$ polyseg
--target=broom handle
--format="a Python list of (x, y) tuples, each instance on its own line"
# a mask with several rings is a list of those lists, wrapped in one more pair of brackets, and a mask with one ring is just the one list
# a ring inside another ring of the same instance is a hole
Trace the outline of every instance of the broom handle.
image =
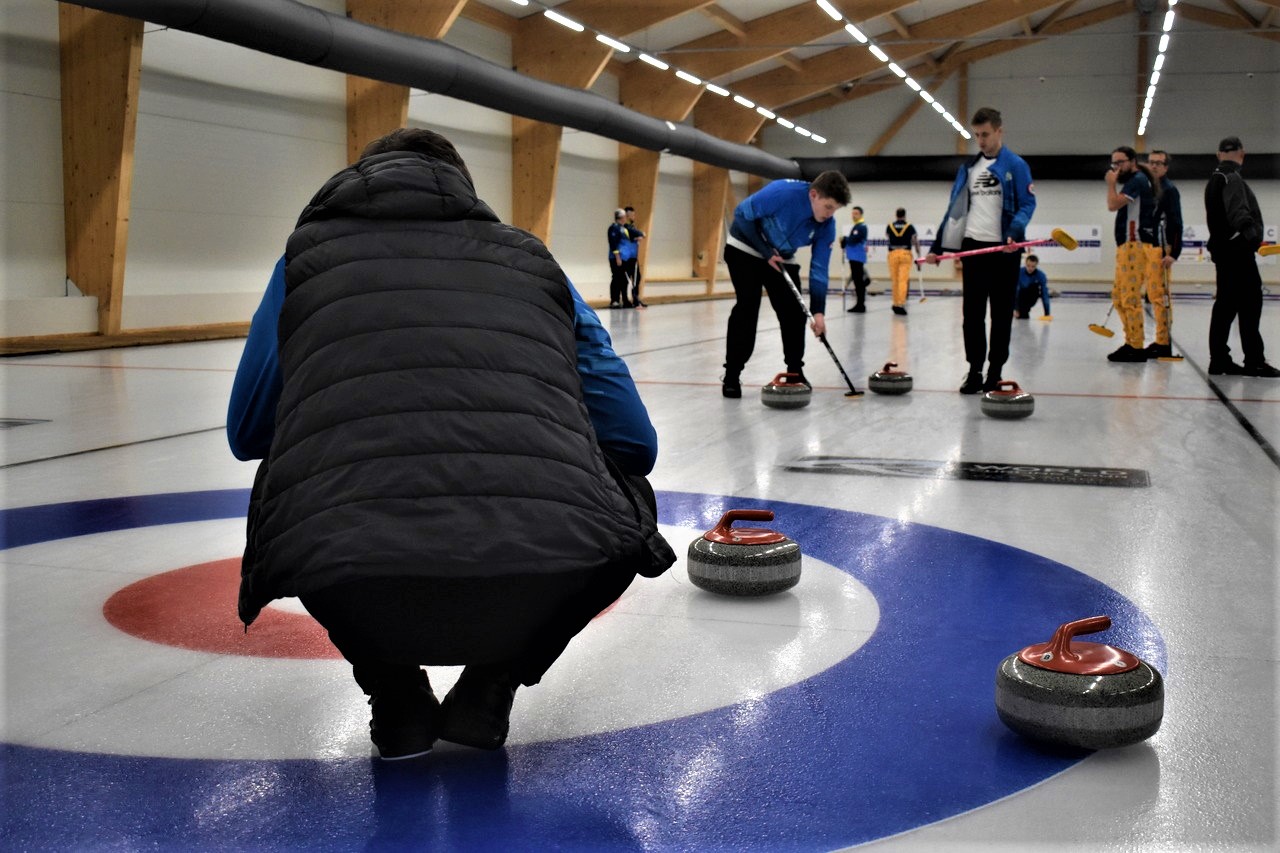
[[(1053, 237), (1007, 244), (1001, 244), (988, 247), (938, 255), (935, 257), (938, 261), (1003, 251), (1009, 248), (1019, 248), (1056, 243)], [(919, 266), (926, 262), (927, 258), (923, 257), (913, 260)]]

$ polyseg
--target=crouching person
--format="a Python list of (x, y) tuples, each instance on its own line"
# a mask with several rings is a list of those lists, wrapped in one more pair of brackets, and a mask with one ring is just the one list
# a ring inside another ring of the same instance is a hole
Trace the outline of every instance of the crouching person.
[[(247, 627), (275, 597), (298, 596), (349, 662), (372, 707), (371, 738), (385, 760), (426, 753), (438, 738), (491, 750), (504, 744), (516, 688), (536, 684), (577, 633), (624, 592), (637, 574), (656, 577), (676, 559), (657, 529), (654, 495), (645, 478), (656, 460), (656, 435), (624, 362), (613, 352), (608, 335), (540, 240), (502, 222), (476, 194), (468, 170), (451, 142), (430, 130), (400, 129), (368, 145), (359, 161), (330, 179), (305, 208), (253, 322), (234, 384), (228, 419), (230, 447), (240, 459), (262, 458), (251, 496), (238, 609)], [(454, 688), (438, 702), (423, 666), (466, 665)]]

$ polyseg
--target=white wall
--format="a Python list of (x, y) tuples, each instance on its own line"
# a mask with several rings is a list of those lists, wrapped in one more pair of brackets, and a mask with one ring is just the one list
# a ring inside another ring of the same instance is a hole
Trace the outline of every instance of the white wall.
[[(302, 205), (345, 160), (344, 76), (148, 24), (144, 42), (124, 303), (125, 328), (247, 320)], [(0, 241), (0, 337), (94, 330), (94, 300), (77, 297), (65, 280), (63, 228), (57, 4), (43, 0), (8, 0), (0, 13), (0, 113), (6, 145), (0, 146)], [(1089, 46), (1111, 37), (1104, 30), (1057, 47), (1033, 46), (973, 68), (970, 104), (995, 103), (1005, 111), (1009, 143), (1033, 164), (1035, 153), (1104, 153), (1128, 137), (1125, 127), (1090, 122), (1103, 99), (1131, 97), (1133, 72), (1096, 61)], [(1240, 69), (1278, 66), (1274, 45), (1247, 36), (1210, 34), (1176, 41), (1152, 125), (1152, 142), (1173, 151), (1209, 150), (1220, 135), (1234, 131), (1256, 150), (1273, 149), (1280, 136), (1276, 72), (1244, 78)], [(606, 233), (614, 207), (638, 200), (617, 198), (616, 142), (569, 129), (565, 131), (550, 246), (587, 298), (607, 297)], [(502, 113), (415, 90), (410, 101), (410, 123), (439, 128), (455, 142), (473, 170), (479, 194), (507, 220), (511, 203), (510, 118)], [(646, 275), (656, 293), (699, 293), (702, 284), (661, 284), (654, 280), (690, 276), (692, 200), (689, 161), (663, 156)], [(806, 124), (832, 141), (823, 147), (782, 131), (765, 132), (766, 148), (785, 157), (862, 153), (912, 96), (904, 90), (876, 96), (808, 117)], [(936, 224), (946, 200), (947, 186), (913, 183), (905, 175), (903, 183), (856, 186), (855, 197), (873, 223), (883, 223), (897, 205), (905, 205), (916, 223)], [(1042, 183), (1037, 223), (1109, 222), (1099, 185)], [(885, 154), (954, 154), (954, 137), (941, 120), (926, 110), (915, 117)], [(508, 38), (463, 18), (456, 22), (446, 41), (497, 63), (510, 66)], [(1253, 183), (1266, 215), (1280, 221), (1280, 181)], [(1179, 175), (1190, 222), (1201, 191), (1200, 176)], [(1070, 270), (1073, 276), (1110, 279), (1107, 263)], [(1045, 72), (1046, 82), (1028, 89), (1021, 81), (1028, 66)], [(593, 90), (616, 99), (617, 80), (605, 73)], [(745, 175), (733, 175), (734, 196), (745, 195)], [(1265, 280), (1276, 284), (1280, 266), (1264, 266)], [(316, 0), (329, 11), (341, 12), (342, 0)], [(954, 85), (937, 93), (955, 101)]]

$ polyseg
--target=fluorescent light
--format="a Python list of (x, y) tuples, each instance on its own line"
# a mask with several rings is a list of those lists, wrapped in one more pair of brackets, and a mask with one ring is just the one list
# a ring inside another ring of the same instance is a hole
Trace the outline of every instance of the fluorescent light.
[(707, 90), (722, 97), (730, 95), (730, 91), (717, 85), (708, 82), (706, 85)]
[(834, 20), (839, 21), (843, 19), (843, 14), (838, 10), (827, 0), (817, 0), (817, 4)]
[(956, 119), (947, 111), (943, 110), (942, 113), (944, 120), (950, 123), (955, 123)]
[(1168, 6), (1171, 8), (1177, 5), (1178, 0), (1169, 0)]
[(868, 38), (859, 29), (852, 24), (846, 24), (845, 29), (848, 33), (860, 43), (867, 44)]
[(1158, 53), (1163, 53), (1167, 50), (1170, 39), (1169, 33), (1163, 33), (1159, 43)]
[(867, 46), (871, 53), (877, 57), (881, 62), (889, 62), (890, 60), (886, 53), (875, 44), (873, 42)]
[(921, 98), (928, 103), (933, 104), (935, 99), (927, 90), (921, 89), (919, 93)]
[(1144, 104), (1144, 109), (1149, 109), (1153, 102), (1153, 98), (1149, 96), (1145, 99)]
[(1163, 52), (1158, 54), (1154, 64), (1154, 70), (1157, 71), (1161, 70), (1164, 64), (1165, 60), (1165, 55)]
[(682, 70), (677, 70), (675, 73), (678, 78), (695, 85), (701, 85), (702, 81), (697, 77)]
[(945, 109), (939, 102), (935, 101), (932, 103), (932, 107), (940, 114), (945, 113)]
[(821, 136), (817, 134), (812, 134), (811, 137), (812, 140), (821, 144), (825, 144), (827, 142), (826, 138)]
[(1171, 9), (1166, 12), (1163, 23), (1163, 31), (1167, 33), (1171, 30), (1175, 15), (1174, 11)]
[(806, 129), (799, 126), (795, 126), (794, 130), (799, 134), (805, 137), (811, 137), (812, 133)]
[(794, 123), (785, 118), (781, 116), (779, 116), (775, 119), (778, 124), (788, 129), (794, 129), (795, 127)]
[(630, 52), (630, 47), (603, 34), (597, 34), (596, 40), (610, 47), (619, 52), (626, 53)]
[(906, 84), (916, 92), (920, 92), (922, 88), (919, 83), (909, 76), (905, 78)]
[(1154, 97), (1156, 86), (1153, 84), (1149, 86), (1147, 92), (1147, 97)]
[(1150, 109), (1151, 108), (1147, 107), (1142, 110), (1141, 117), (1144, 122), (1149, 117), (1150, 113)]
[(961, 134), (964, 139), (967, 140), (971, 139), (971, 134), (965, 129), (961, 128), (960, 131)]
[(513, 0), (511, 1), (517, 5), (523, 6), (527, 6), (530, 0)]
[(1159, 71), (1153, 71), (1151, 75), (1150, 81), (1150, 85), (1153, 86), (1157, 85), (1161, 76)]
[(894, 62), (890, 62), (888, 66), (891, 71), (900, 78), (904, 78), (907, 76), (904, 70)]
[(732, 99), (742, 106), (749, 109), (755, 108), (755, 103), (740, 95), (735, 94)]
[(761, 106), (756, 106), (756, 112), (768, 119), (772, 119), (776, 118), (776, 114), (769, 110)]
[(585, 26), (573, 20), (550, 9), (545, 9), (543, 14), (552, 20), (564, 26), (577, 32), (584, 32)]
[(660, 70), (666, 70), (670, 67), (668, 64), (654, 57), (644, 53), (639, 54), (640, 60)]

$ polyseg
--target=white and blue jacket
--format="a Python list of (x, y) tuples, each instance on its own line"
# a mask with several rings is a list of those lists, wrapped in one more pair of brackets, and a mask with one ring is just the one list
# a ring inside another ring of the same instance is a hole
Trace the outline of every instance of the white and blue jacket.
[[(1026, 162), (1007, 147), (1002, 146), (989, 170), (1000, 178), (1002, 191), (1002, 239), (1020, 242), (1025, 239), (1025, 233), (1036, 206), (1036, 199), (1030, 170)], [(959, 169), (952, 190), (947, 212), (937, 230), (937, 236), (929, 251), (934, 254), (959, 250), (963, 239), (968, 212), (968, 185), (970, 169), (982, 158), (980, 153)]]

